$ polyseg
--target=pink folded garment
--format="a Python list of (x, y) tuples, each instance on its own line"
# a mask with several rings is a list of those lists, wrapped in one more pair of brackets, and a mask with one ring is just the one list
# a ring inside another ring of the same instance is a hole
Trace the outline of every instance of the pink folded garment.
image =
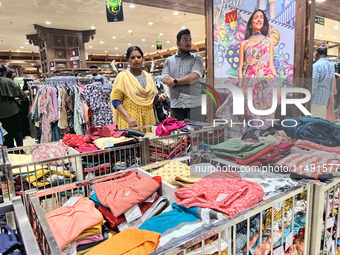
[(86, 244), (99, 241), (103, 240), (104, 238), (102, 233), (98, 233), (100, 234), (96, 234), (88, 236), (85, 237), (76, 241), (76, 244), (77, 246)]
[(110, 163), (106, 163), (95, 167), (84, 168), (84, 173), (97, 171), (101, 169), (108, 169), (106, 168), (110, 169), (111, 164)]
[(84, 153), (96, 151), (100, 150), (96, 147), (90, 147), (80, 146), (74, 149), (80, 153)]
[(328, 147), (323, 145), (317, 144), (313, 142), (306, 140), (298, 140), (295, 145), (295, 148), (302, 149), (306, 149), (310, 151), (314, 151), (319, 150), (334, 153), (332, 152), (340, 154), (340, 146), (332, 147)]
[(178, 122), (177, 118), (169, 117), (168, 118), (161, 122), (156, 129), (156, 135), (159, 136), (164, 136), (171, 135), (171, 131), (179, 129), (189, 124), (182, 122)]
[(177, 204), (190, 208), (195, 206), (214, 209), (227, 214), (227, 215), (232, 216), (239, 212), (257, 204), (263, 198), (264, 194), (263, 188), (257, 183), (237, 178), (231, 178), (230, 173), (213, 173), (202, 179), (189, 188), (184, 188), (180, 189), (175, 192), (175, 199)]
[(56, 240), (61, 250), (65, 248), (66, 245), (76, 238), (85, 230), (103, 221), (103, 218), (100, 212), (95, 208), (95, 204), (87, 198), (80, 198), (78, 202), (72, 206), (63, 206), (56, 209), (50, 212), (45, 214), (45, 216)]

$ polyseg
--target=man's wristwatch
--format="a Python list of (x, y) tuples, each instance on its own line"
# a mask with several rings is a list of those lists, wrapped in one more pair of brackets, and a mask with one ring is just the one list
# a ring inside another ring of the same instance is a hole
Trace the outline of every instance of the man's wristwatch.
[(177, 87), (178, 83), (177, 79), (174, 79), (174, 83)]

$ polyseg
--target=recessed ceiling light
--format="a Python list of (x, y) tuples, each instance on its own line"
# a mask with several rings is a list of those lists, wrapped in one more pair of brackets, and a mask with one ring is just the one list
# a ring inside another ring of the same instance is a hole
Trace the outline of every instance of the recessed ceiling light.
[(148, 53), (144, 53), (147, 55), (148, 55)]
[(167, 41), (167, 43), (170, 43), (170, 41)]
[(137, 7), (133, 4), (130, 4), (129, 6), (130, 8), (134, 8)]
[(118, 48), (119, 47), (115, 47), (116, 51)]
[(25, 44), (29, 44), (29, 42), (25, 42)]
[(55, 11), (60, 14), (64, 13), (65, 12), (61, 10), (57, 10), (59, 11)]
[(176, 48), (176, 46), (173, 46), (173, 48)]
[(51, 23), (52, 22), (46, 21), (45, 24), (50, 25)]
[(119, 54), (116, 54), (116, 56), (119, 56)]
[(155, 45), (151, 45), (151, 47), (155, 47)]
[(132, 43), (128, 43), (129, 47), (131, 44)]
[(323, 35), (324, 34), (320, 34), (321, 38)]
[(92, 46), (89, 46), (89, 48), (92, 48)]
[(20, 50), (17, 50), (17, 52), (20, 52)]
[(182, 26), (181, 29), (186, 29), (186, 27), (184, 26)]
[(92, 29), (96, 29), (96, 27), (94, 26), (89, 27)]
[(104, 51), (106, 53), (109, 51)]
[(142, 39), (142, 41), (145, 41), (145, 39)]
[(111, 37), (114, 39), (116, 39), (116, 36)]
[(0, 8), (2, 5), (2, 3), (0, 3)]
[(316, 2), (325, 2), (327, 0), (316, 0)]
[(148, 24), (149, 25), (153, 25), (153, 22), (150, 21)]
[(332, 38), (335, 39), (337, 37), (333, 36)]
[(30, 64), (33, 66), (36, 64), (32, 63)]
[(333, 28), (336, 29), (338, 30), (339, 28), (337, 25)]
[(100, 44), (104, 44), (104, 41), (100, 41)]
[(163, 36), (163, 33), (158, 34), (161, 36)]
[(21, 46), (20, 48), (23, 49), (25, 47)]
[(128, 33), (132, 33), (133, 31), (132, 30), (128, 30)]
[(174, 15), (178, 15), (180, 13), (178, 11), (174, 11), (173, 14)]

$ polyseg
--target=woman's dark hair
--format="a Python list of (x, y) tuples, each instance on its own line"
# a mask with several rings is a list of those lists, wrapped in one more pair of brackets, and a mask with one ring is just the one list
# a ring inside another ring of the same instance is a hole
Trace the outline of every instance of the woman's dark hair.
[(7, 69), (4, 65), (0, 64), (0, 76), (4, 76), (4, 73), (7, 72)]
[(7, 71), (6, 77), (10, 79), (12, 79), (13, 71), (9, 69)]
[(126, 56), (127, 60), (128, 60), (130, 56), (133, 51), (138, 51), (141, 55), (143, 58), (143, 53), (141, 49), (137, 46), (132, 46), (128, 48), (127, 51)]
[(268, 34), (269, 28), (269, 24), (268, 19), (266, 15), (263, 10), (259, 9), (255, 11), (254, 11), (249, 20), (246, 29), (245, 40), (246, 40), (253, 34), (252, 29), (251, 27), (254, 16), (258, 11), (262, 12), (264, 18), (264, 22), (263, 27), (261, 30), (261, 34), (265, 36), (269, 35)]

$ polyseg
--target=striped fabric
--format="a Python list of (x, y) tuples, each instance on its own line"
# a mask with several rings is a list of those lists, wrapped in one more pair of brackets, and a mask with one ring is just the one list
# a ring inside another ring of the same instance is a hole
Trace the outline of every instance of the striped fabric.
[(302, 154), (292, 154), (287, 157), (276, 163), (277, 166), (288, 167), (289, 171), (305, 176), (311, 177), (317, 179), (322, 175), (335, 172), (340, 168), (340, 164), (339, 155), (333, 154), (318, 155)]

